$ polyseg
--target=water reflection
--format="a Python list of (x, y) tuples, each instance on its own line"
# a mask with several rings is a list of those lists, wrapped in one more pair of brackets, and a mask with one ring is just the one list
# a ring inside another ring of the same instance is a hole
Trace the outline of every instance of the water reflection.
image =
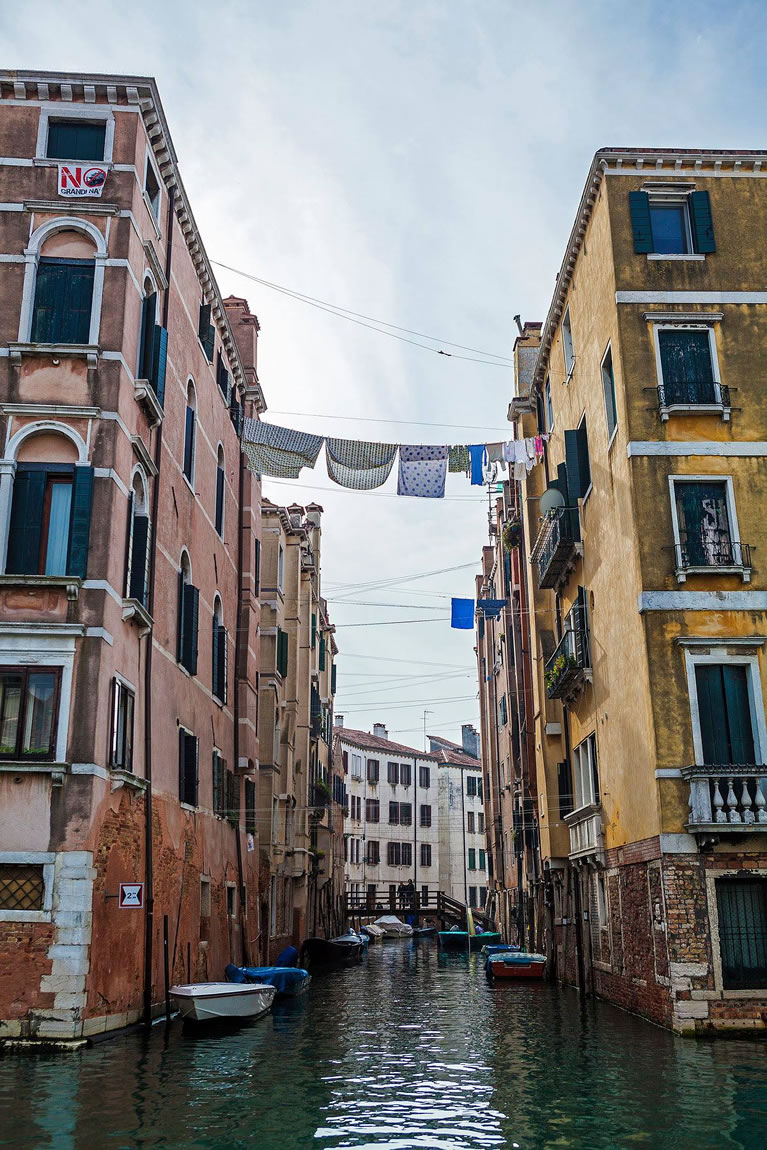
[(632, 1146), (683, 1150), (730, 1146), (759, 1150), (767, 1144), (767, 1047), (756, 1042), (689, 1043), (600, 1003), (580, 1003), (576, 994), (540, 985), (488, 986), (477, 955), (440, 954), (433, 944), (397, 942), (374, 948), (364, 966), (314, 981), (308, 996), (280, 1006), (252, 1027), (225, 1036), (189, 1037), (178, 1024), (156, 1027), (149, 1038), (131, 1035), (73, 1055), (37, 1058), (9, 1055), (0, 1061), (0, 1146), (54, 1147), (58, 1150), (135, 1147), (252, 1148), (263, 1150), (425, 1147), (470, 1150), (492, 1147), (581, 1147), (598, 1150)]

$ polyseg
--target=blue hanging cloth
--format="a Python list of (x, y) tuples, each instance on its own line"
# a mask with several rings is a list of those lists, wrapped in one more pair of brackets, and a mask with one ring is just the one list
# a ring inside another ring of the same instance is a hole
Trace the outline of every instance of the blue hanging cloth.
[(486, 449), (484, 444), (468, 446), (468, 450), (471, 464), (471, 485), (478, 485), (482, 486), (484, 482), (483, 471), (483, 461)]
[(478, 610), (483, 613), (486, 618), (499, 618), (502, 608), (507, 605), (508, 599), (478, 599), (477, 604)]
[(474, 625), (474, 599), (451, 598), (451, 628), (458, 629), (473, 629)]

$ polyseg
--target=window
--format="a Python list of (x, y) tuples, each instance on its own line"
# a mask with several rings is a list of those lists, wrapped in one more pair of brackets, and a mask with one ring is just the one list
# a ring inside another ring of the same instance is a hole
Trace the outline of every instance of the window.
[(50, 760), (54, 759), (60, 680), (60, 670), (53, 668), (14, 668), (2, 667), (0, 671), (0, 759), (21, 760)]
[(466, 776), (466, 792), (467, 796), (475, 796), (477, 792), (477, 780), (475, 776)]
[(554, 427), (554, 417), (552, 399), (550, 378), (547, 376), (544, 389), (545, 399), (546, 421), (546, 430), (551, 431)]
[(89, 343), (95, 264), (93, 260), (85, 259), (41, 257), (38, 263), (30, 340), (34, 343), (85, 344)]
[(659, 389), (661, 406), (722, 405), (722, 390), (716, 377), (716, 361), (714, 349), (713, 328), (675, 327), (656, 327), (659, 374)]
[(0, 911), (42, 911), (45, 906), (45, 892), (44, 869), (42, 865), (24, 865), (5, 863), (0, 865)]
[(211, 305), (207, 303), (203, 300), (200, 306), (198, 324), (198, 336), (202, 344), (206, 357), (211, 364), (214, 358), (215, 336), (215, 328), (211, 321)]
[(482, 800), (483, 794), (483, 787), (482, 778), (480, 777), (476, 779), (476, 794), (478, 799)]
[(367, 856), (366, 860), (369, 865), (378, 865), (380, 861), (379, 845), (378, 841), (369, 840), (367, 843)]
[(257, 790), (255, 781), (247, 778), (245, 780), (245, 834), (256, 835), (256, 816)]
[(139, 339), (139, 351), (136, 378), (151, 380), (152, 374), (153, 346), (157, 307), (157, 294), (152, 281), (147, 278), (144, 284), (144, 293), (142, 301), (140, 334)]
[(477, 823), (477, 833), (484, 834), (485, 830), (485, 818), (484, 813), (480, 812), (476, 815)]
[(716, 251), (709, 195), (708, 191), (693, 191), (684, 195), (638, 190), (629, 193), (629, 198), (634, 247), (635, 252), (659, 255), (688, 255), (694, 253), (704, 254)]
[(284, 549), (282, 544), (280, 542), (278, 550), (278, 558), (277, 581), (278, 589), (281, 593), (284, 589)]
[(159, 219), (161, 191), (161, 186), (148, 153), (147, 153), (144, 189), (149, 205), (150, 210), (155, 220)]
[(565, 312), (562, 321), (562, 332), (563, 352), (565, 363), (566, 376), (569, 378), (572, 374), (575, 364), (575, 360), (569, 306)]
[(412, 866), (412, 844), (408, 842), (401, 844), (401, 865), (406, 866)]
[(397, 802), (389, 802), (389, 824), (394, 825), (398, 825), (400, 820), (400, 804)]
[(19, 463), (14, 480), (6, 568), (7, 574), (71, 575), (85, 579), (87, 567), (93, 486), (93, 469), (89, 467), (39, 463)]
[(500, 725), (505, 726), (508, 720), (508, 714), (506, 694), (505, 694), (500, 697), (499, 703)]
[(216, 378), (219, 389), (227, 402), (229, 401), (230, 381), (230, 377), (222, 351), (220, 349), (217, 354), (216, 369)]
[(99, 162), (104, 161), (105, 149), (106, 121), (88, 122), (77, 119), (72, 121), (60, 120), (49, 120), (46, 157), (51, 159)]
[(219, 536), (223, 538), (224, 532), (225, 483), (225, 462), (223, 448), (219, 445), (217, 453), (216, 484), (215, 511), (215, 528)]
[(400, 765), (400, 782), (403, 786), (408, 787), (411, 785), (412, 779), (412, 768), (410, 764), (404, 763)]
[(423, 867), (427, 867), (431, 866), (432, 860), (432, 849), (431, 844), (425, 843), (420, 844), (420, 865)]
[(476, 851), (473, 847), (468, 850), (468, 869), (472, 870), (476, 870)]
[(215, 749), (212, 754), (212, 789), (214, 814), (223, 818), (227, 812), (227, 781), (226, 762)]
[(324, 635), (320, 637), (318, 665), (318, 671), (325, 671), (326, 667), (326, 656), (327, 644)]
[(391, 762), (387, 763), (387, 780), (390, 785), (394, 786), (398, 784), (399, 780), (399, 764)]
[(198, 806), (198, 739), (192, 734), (183, 728), (179, 728), (179, 797), (181, 802), (194, 807)]
[(412, 825), (412, 805), (409, 803), (400, 803), (399, 821), (400, 825), (407, 826)]
[(400, 846), (399, 842), (389, 842), (387, 845), (387, 862), (389, 866), (399, 866), (401, 861)]
[(754, 737), (749, 694), (748, 667), (739, 664), (697, 663), (695, 667), (695, 680), (703, 760), (703, 764), (752, 764), (756, 762)]
[(478, 907), (477, 888), (476, 886), (471, 886), (468, 888), (469, 894), (469, 906), (474, 909)]
[(228, 665), (227, 632), (223, 624), (222, 606), (220, 598), (216, 597), (214, 604), (214, 609), (212, 625), (212, 693), (220, 702), (225, 704), (228, 699)]
[(357, 780), (362, 780), (362, 755), (352, 753), (351, 758), (351, 778)]
[(361, 796), (353, 796), (352, 799), (354, 807), (354, 817), (356, 821), (361, 821), (362, 817), (362, 801)]
[(617, 415), (615, 389), (614, 376), (611, 349), (609, 346), (602, 361), (601, 368), (608, 436), (610, 440), (617, 427)]
[(366, 799), (366, 822), (377, 823), (380, 821), (380, 802), (376, 799)]
[(475, 816), (474, 812), (470, 811), (467, 814), (467, 832), (473, 834), (475, 831)]
[(134, 476), (129, 503), (129, 533), (126, 578), (126, 597), (135, 600), (146, 608), (148, 600), (149, 570), (151, 557), (149, 507), (148, 494), (143, 476), (137, 472)]
[(185, 433), (184, 444), (183, 473), (191, 485), (194, 477), (196, 426), (196, 398), (194, 388), (190, 382), (187, 388), (187, 396), (185, 418)]
[(420, 805), (420, 827), (431, 827), (432, 823), (432, 809), (430, 805)]
[(199, 590), (191, 584), (191, 570), (188, 557), (184, 552), (181, 568), (178, 574), (178, 635), (177, 660), (192, 675), (197, 674), (199, 605)]
[[(278, 626), (276, 640), (276, 667), (277, 671), (283, 678), (287, 676), (289, 663), (289, 634)], [(361, 778), (361, 773), (352, 777)]]
[(716, 888), (723, 985), (725, 989), (759, 989), (767, 987), (767, 881), (763, 878), (738, 878), (717, 879)]
[(573, 769), (575, 785), (575, 809), (579, 809), (599, 802), (599, 790), (596, 748), (596, 737), (594, 733), (573, 750)]
[(379, 761), (370, 759), (367, 759), (367, 782), (373, 785), (377, 785), (379, 781)]
[(479, 870), (486, 870), (486, 853), (484, 849), (480, 849), (478, 853), (479, 865)]
[(419, 766), (419, 786), (424, 789), (428, 789), (430, 786), (430, 768), (425, 766)]
[(109, 754), (109, 768), (130, 772), (133, 770), (133, 733), (135, 698), (134, 694), (120, 679), (114, 678), (112, 684), (111, 728)]
[(261, 542), (257, 537), (254, 542), (254, 592), (257, 597), (260, 593), (261, 559)]
[(733, 538), (731, 527), (730, 505), (731, 493), (726, 480), (711, 479), (690, 481), (672, 478), (677, 539), (677, 569), (721, 567), (740, 567), (748, 557), (739, 541)]

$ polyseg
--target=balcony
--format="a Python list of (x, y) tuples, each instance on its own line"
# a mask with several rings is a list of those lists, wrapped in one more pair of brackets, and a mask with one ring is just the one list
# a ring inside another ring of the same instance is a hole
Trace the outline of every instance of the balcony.
[(589, 650), (585, 629), (572, 618), (572, 611), (565, 620), (565, 631), (554, 652), (545, 664), (544, 675), (547, 697), (569, 701), (578, 695), (587, 681), (591, 681), (591, 674)]
[(685, 582), (689, 574), (739, 574), (745, 584), (751, 581), (751, 554), (749, 545), (731, 539), (728, 530), (706, 529), (698, 535), (688, 537), (682, 542), (674, 545), (675, 559), (675, 575), (679, 583)]
[(682, 775), (690, 784), (688, 831), (692, 832), (745, 833), (752, 831), (767, 834), (767, 766), (747, 765), (688, 766), (682, 769)]
[(676, 413), (705, 414), (719, 414), (724, 421), (729, 421), (731, 408), (729, 387), (709, 379), (708, 381), (679, 381), (663, 383), (657, 387), (659, 413), (662, 421), (668, 421), (670, 415)]
[(531, 561), (537, 565), (539, 589), (558, 588), (574, 565), (577, 558), (582, 552), (578, 512), (577, 508), (561, 508), (545, 519), (531, 552)]
[(570, 859), (602, 854), (604, 849), (602, 816), (600, 803), (592, 803), (565, 816), (564, 820), (569, 829), (570, 841)]

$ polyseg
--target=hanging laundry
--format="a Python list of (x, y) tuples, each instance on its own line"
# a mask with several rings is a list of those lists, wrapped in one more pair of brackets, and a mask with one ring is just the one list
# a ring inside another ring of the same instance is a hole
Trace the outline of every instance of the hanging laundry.
[(448, 456), (448, 445), (401, 445), (400, 450), (400, 458), (398, 482), (398, 495), (428, 498), (444, 498)]
[(516, 440), (511, 440), (503, 443), (503, 459), (507, 462), (514, 462), (515, 458)]
[(486, 450), (484, 444), (468, 446), (468, 450), (471, 461), (471, 485), (477, 485), (482, 486), (483, 482), (483, 461)]
[(534, 444), (535, 448), (536, 458), (539, 461), (544, 457), (544, 451), (543, 440), (540, 435), (535, 437)]
[(471, 461), (468, 447), (464, 446), (452, 446), (449, 448), (448, 461), (448, 472), (469, 475), (471, 468)]
[(527, 468), (525, 462), (515, 462), (513, 466), (513, 477), (515, 481), (522, 481), (526, 478), (527, 472)]
[(251, 468), (264, 475), (279, 478), (298, 478), (303, 467), (314, 467), (323, 442), (323, 437), (309, 434), (248, 418), (244, 421), (243, 443)]
[(479, 599), (477, 602), (477, 609), (488, 618), (499, 618), (502, 608), (507, 605), (507, 599)]
[(498, 467), (499, 465), (494, 462), (490, 462), (486, 456), (483, 465), (483, 482), (486, 484), (491, 484), (495, 482), (497, 477)]
[(451, 598), (451, 628), (458, 629), (473, 629), (474, 625), (474, 599)]
[(380, 487), (387, 479), (392, 469), (397, 453), (397, 445), (328, 438), (326, 442), (326, 461), (329, 478), (343, 487), (358, 490), (370, 490)]
[(486, 444), (488, 455), (489, 462), (503, 462), (503, 444), (499, 442), (499, 443)]

